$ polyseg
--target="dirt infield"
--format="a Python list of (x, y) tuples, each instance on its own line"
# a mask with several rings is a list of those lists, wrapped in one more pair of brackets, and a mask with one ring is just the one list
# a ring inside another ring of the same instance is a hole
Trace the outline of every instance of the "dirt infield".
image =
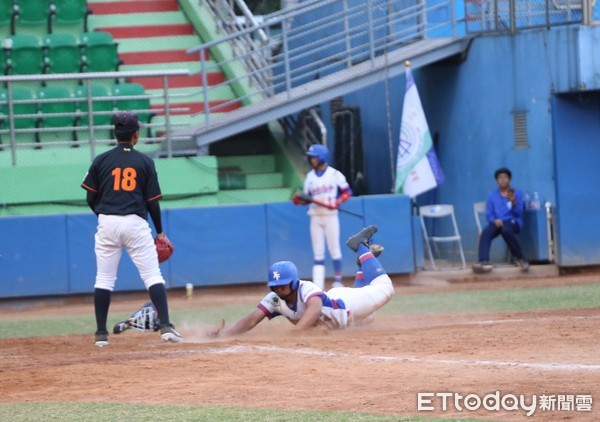
[[(407, 317), (378, 315), (376, 322), (370, 326), (334, 332), (316, 331), (291, 335), (288, 322), (274, 320), (260, 325), (252, 332), (234, 339), (209, 339), (204, 334), (206, 328), (189, 321), (179, 322), (178, 326), (187, 339), (180, 345), (163, 344), (156, 333), (127, 332), (111, 338), (110, 347), (95, 348), (90, 335), (81, 335), (0, 340), (0, 402), (90, 401), (162, 404), (241, 406), (269, 408), (367, 412), (405, 415), (478, 417), (483, 419), (526, 420), (526, 410), (490, 411), (480, 407), (478, 411), (456, 410), (453, 398), (444, 413), (440, 396), (432, 400), (435, 411), (417, 411), (417, 392), (476, 394), (480, 397), (498, 391), (500, 400), (509, 394), (524, 394), (528, 406), (534, 394), (554, 396), (565, 407), (569, 399), (590, 395), (596, 400), (590, 412), (565, 410), (543, 411), (538, 406), (532, 418), (539, 420), (600, 420), (600, 358), (598, 336), (600, 309), (510, 313), (488, 313), (411, 316)], [(174, 308), (245, 304), (252, 308), (264, 292), (263, 287), (201, 291), (190, 301), (172, 294), (170, 304)], [(39, 303), (26, 309), (0, 308), (1, 319), (36, 315), (61, 315), (93, 312), (91, 302), (74, 299), (60, 305)], [(488, 282), (432, 287), (427, 291), (483, 290), (515, 287), (519, 281), (498, 283)], [(115, 297), (110, 311), (133, 311), (142, 303), (139, 296)], [(422, 292), (422, 287), (398, 286), (395, 294), (404, 295)], [(539, 285), (561, 284), (561, 280), (535, 281)]]

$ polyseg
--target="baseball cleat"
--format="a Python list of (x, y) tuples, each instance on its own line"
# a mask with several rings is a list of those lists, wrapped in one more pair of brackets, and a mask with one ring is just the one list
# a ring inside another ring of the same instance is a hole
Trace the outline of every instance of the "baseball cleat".
[(160, 328), (161, 336), (161, 337), (165, 342), (169, 342), (178, 343), (183, 341), (183, 338), (180, 333), (177, 332), (172, 324), (170, 324)]
[(345, 287), (343, 283), (338, 281), (334, 281), (331, 286), (331, 288), (334, 288)]
[(108, 346), (109, 345), (108, 338), (108, 333), (96, 333), (95, 336), (95, 346), (102, 347)]
[(357, 252), (359, 244), (363, 244), (368, 245), (369, 242), (374, 233), (378, 230), (376, 226), (371, 225), (364, 228), (360, 231), (352, 236), (346, 241), (346, 245), (355, 252)]
[(475, 264), (472, 267), (473, 272), (479, 274), (491, 272), (493, 270), (493, 266), (487, 261), (483, 261)]

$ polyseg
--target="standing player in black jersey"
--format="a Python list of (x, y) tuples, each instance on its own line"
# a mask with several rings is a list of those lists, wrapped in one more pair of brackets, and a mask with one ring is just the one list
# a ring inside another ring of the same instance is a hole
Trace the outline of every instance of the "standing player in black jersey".
[(97, 273), (94, 288), (94, 301), (97, 330), (95, 334), (95, 345), (102, 347), (108, 345), (107, 319), (111, 294), (114, 287), (123, 246), (139, 271), (160, 319), (160, 331), (163, 341), (180, 342), (184, 339), (170, 323), (165, 281), (161, 274), (156, 249), (147, 219), (148, 212), (153, 221), (159, 238), (166, 237), (162, 229), (159, 200), (162, 196), (154, 163), (150, 158), (133, 149), (139, 138), (139, 122), (136, 114), (131, 112), (118, 112), (113, 117), (114, 128), (118, 146), (96, 157), (82, 183), (82, 187), (87, 190), (87, 203), (98, 217), (98, 225), (95, 237), (95, 251), (97, 263)]

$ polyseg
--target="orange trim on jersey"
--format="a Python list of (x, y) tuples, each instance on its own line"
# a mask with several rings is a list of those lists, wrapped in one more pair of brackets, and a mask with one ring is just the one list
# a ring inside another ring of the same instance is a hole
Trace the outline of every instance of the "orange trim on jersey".
[(85, 189), (86, 189), (95, 193), (97, 193), (97, 190), (94, 189), (90, 187), (83, 183), (82, 184), (81, 186)]
[(145, 201), (149, 202), (153, 201), (162, 197), (162, 194), (160, 194), (156, 196), (148, 199)]

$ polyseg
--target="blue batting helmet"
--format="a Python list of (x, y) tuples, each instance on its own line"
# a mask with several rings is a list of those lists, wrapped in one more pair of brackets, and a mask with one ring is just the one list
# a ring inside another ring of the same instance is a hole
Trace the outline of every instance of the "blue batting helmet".
[(281, 286), (290, 284), (293, 291), (297, 291), (299, 284), (299, 277), (297, 268), (293, 262), (289, 261), (281, 261), (274, 263), (269, 269), (267, 287)]
[(317, 144), (312, 144), (306, 153), (307, 157), (317, 157), (319, 164), (328, 162), (329, 158), (329, 152), (327, 147), (323, 145)]

